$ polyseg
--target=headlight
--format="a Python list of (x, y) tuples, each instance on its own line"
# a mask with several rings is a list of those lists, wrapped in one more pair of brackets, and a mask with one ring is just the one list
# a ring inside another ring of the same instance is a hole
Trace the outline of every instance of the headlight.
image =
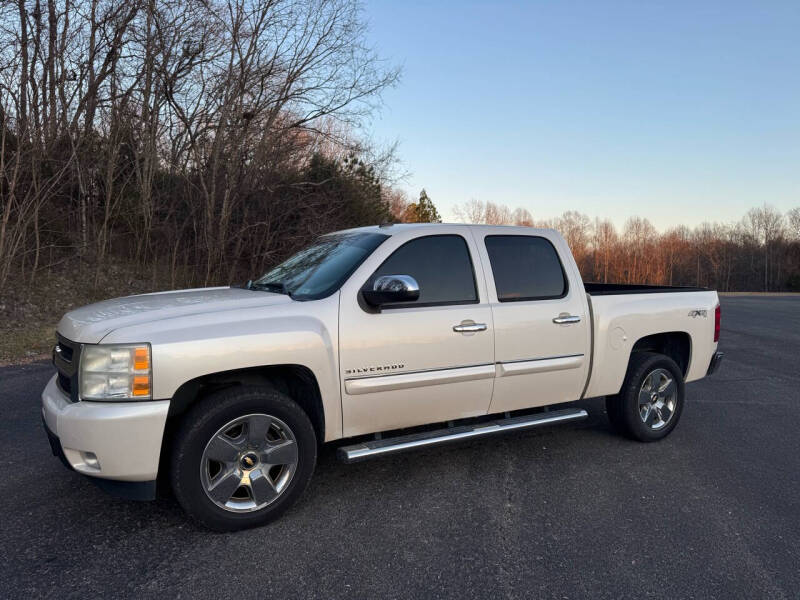
[(151, 348), (149, 344), (113, 345), (104, 345), (84, 345), (81, 350), (79, 383), (81, 400), (146, 400), (152, 398)]

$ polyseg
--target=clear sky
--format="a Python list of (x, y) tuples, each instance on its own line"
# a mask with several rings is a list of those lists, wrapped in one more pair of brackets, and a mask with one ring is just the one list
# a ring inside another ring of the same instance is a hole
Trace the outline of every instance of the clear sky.
[(388, 0), (367, 0), (363, 6), (372, 41), (383, 56), (404, 68), (401, 83), (384, 95), (385, 106), (368, 128), (379, 141), (399, 140), (399, 154), (410, 175), (404, 185), (414, 198), (424, 186), (446, 219), (453, 219), (452, 205), (473, 198), (526, 207), (537, 218), (550, 218), (572, 208), (593, 216), (610, 216), (620, 226), (630, 214), (646, 216), (660, 229), (679, 224), (738, 220), (748, 208), (766, 202), (783, 211), (800, 204), (800, 0), (735, 2), (672, 1), (539, 1), (512, 3)]

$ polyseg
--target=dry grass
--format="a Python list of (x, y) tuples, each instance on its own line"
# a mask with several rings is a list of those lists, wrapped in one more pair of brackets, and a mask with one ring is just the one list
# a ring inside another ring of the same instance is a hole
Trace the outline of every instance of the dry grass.
[(105, 269), (98, 286), (91, 285), (94, 281), (94, 271), (86, 270), (82, 275), (77, 266), (65, 267), (57, 272), (40, 275), (33, 284), (20, 278), (7, 282), (0, 294), (0, 365), (19, 364), (49, 358), (55, 339), (56, 326), (63, 314), (74, 308), (104, 299), (170, 288), (169, 283), (154, 282), (151, 276), (146, 278), (125, 264), (114, 264)]

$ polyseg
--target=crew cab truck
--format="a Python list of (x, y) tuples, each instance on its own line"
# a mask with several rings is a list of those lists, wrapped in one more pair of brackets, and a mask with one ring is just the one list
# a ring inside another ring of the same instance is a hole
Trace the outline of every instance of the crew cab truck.
[(587, 413), (576, 406), (548, 407), (604, 395), (610, 423), (622, 434), (647, 443), (666, 437), (677, 425), (685, 400), (684, 384), (712, 373), (719, 364), (720, 307), (716, 292), (694, 288), (584, 284), (565, 240), (556, 231), (521, 227), (433, 224), (405, 224), (359, 228), (328, 234), (256, 280), (243, 285), (146, 294), (105, 301), (71, 311), (59, 322), (53, 360), (57, 371), (42, 393), (43, 419), (54, 452), (70, 468), (89, 477), (105, 489), (132, 498), (153, 499), (157, 480), (169, 482), (180, 504), (195, 519), (211, 529), (233, 530), (265, 523), (280, 515), (302, 494), (313, 473), (319, 444), (352, 437), (337, 452), (347, 462), (440, 443), (580, 419)]

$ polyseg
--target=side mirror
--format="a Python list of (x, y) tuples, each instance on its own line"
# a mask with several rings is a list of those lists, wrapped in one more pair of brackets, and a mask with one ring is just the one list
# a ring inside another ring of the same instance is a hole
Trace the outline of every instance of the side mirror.
[(378, 277), (374, 282), (371, 289), (364, 289), (362, 292), (364, 299), (370, 306), (378, 307), (387, 304), (409, 302), (417, 300), (420, 294), (418, 283), (414, 278), (408, 275), (387, 275)]

